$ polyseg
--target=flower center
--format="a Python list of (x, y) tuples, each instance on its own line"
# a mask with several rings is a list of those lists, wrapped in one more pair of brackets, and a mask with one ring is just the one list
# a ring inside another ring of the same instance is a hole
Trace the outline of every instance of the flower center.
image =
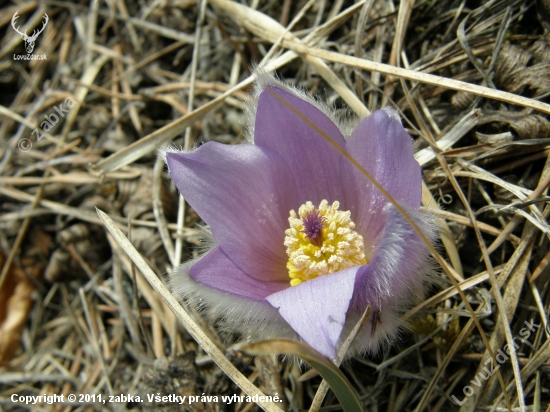
[(299, 207), (298, 216), (295, 211), (291, 209), (289, 220), (290, 228), (285, 231), (286, 236), (284, 242), (289, 259), (287, 263), (291, 287), (306, 281), (324, 275), (340, 271), (354, 266), (366, 264), (363, 237), (355, 231), (355, 225), (351, 218), (351, 212), (338, 210), (340, 202), (336, 201), (330, 206), (326, 200), (322, 200), (317, 210), (310, 201)]

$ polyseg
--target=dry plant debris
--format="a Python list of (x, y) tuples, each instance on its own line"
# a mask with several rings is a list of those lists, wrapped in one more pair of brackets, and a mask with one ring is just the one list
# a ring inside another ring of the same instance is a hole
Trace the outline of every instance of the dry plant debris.
[[(449, 263), (428, 299), (405, 316), (411, 327), (400, 343), (379, 353), (345, 363), (342, 368), (367, 410), (402, 411), (550, 410), (550, 330), (547, 325), (550, 303), (550, 227), (547, 189), (550, 182), (550, 10), (549, 1), (494, 0), (483, 2), (454, 0), (380, 1), (241, 1), (238, 7), (227, 0), (192, 0), (80, 2), (22, 0), (1, 6), (0, 23), (4, 30), (0, 48), (0, 283), (0, 410), (107, 410), (111, 409), (216, 411), (278, 410), (273, 406), (244, 401), (222, 402), (221, 397), (261, 392), (282, 397), (281, 409), (294, 411), (310, 409), (321, 378), (282, 358), (255, 357), (228, 350), (235, 338), (202, 321), (194, 307), (187, 307), (189, 324), (200, 326), (203, 341), (212, 344), (211, 350), (200, 346), (183, 327), (155, 289), (143, 277), (119, 243), (108, 231), (94, 208), (104, 211), (129, 239), (151, 272), (164, 283), (171, 268), (196, 255), (201, 243), (200, 220), (193, 210), (182, 205), (155, 150), (169, 141), (188, 149), (210, 140), (236, 145), (242, 141), (242, 114), (252, 81), (250, 67), (260, 63), (290, 83), (302, 87), (354, 118), (390, 104), (398, 109), (417, 143), (425, 184), (424, 203), (442, 218), (442, 253)], [(73, 403), (27, 405), (12, 397), (45, 395), (89, 394)], [(147, 400), (146, 395), (199, 396), (196, 403)], [(340, 410), (337, 400), (329, 390), (321, 408), (318, 401), (310, 410)], [(16, 11), (15, 28), (37, 34), (32, 52), (12, 24)], [(120, 403), (102, 404), (90, 396), (119, 396)], [(139, 394), (146, 402), (140, 403), (128, 398)], [(505, 352), (516, 341), (515, 355)]]

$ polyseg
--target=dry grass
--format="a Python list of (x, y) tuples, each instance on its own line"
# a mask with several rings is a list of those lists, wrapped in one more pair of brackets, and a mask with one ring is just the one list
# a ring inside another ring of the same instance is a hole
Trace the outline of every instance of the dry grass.
[[(550, 330), (547, 323), (550, 297), (549, 188), (550, 122), (550, 9), (547, 2), (493, 1), (485, 3), (448, 0), (386, 2), (382, 1), (251, 1), (239, 6), (226, 0), (195, 1), (189, 0), (149, 1), (116, 0), (109, 2), (19, 2), (1, 9), (0, 24), (5, 31), (0, 50), (2, 92), (0, 102), (0, 410), (23, 410), (31, 407), (11, 402), (11, 395), (72, 394), (141, 395), (146, 402), (38, 404), (36, 410), (130, 409), (165, 410), (279, 410), (273, 404), (202, 402), (182, 406), (173, 402), (149, 403), (145, 394), (210, 395), (281, 394), (284, 410), (308, 410), (318, 388), (326, 389), (314, 373), (303, 376), (297, 364), (266, 356), (254, 357), (228, 350), (233, 338), (204, 322), (191, 306), (186, 312), (171, 297), (164, 284), (167, 271), (194, 255), (200, 243), (199, 217), (179, 199), (155, 150), (168, 141), (188, 148), (210, 139), (232, 144), (242, 141), (242, 113), (252, 80), (249, 69), (254, 62), (328, 101), (338, 109), (360, 117), (388, 104), (397, 108), (420, 149), (416, 155), (425, 175), (423, 202), (443, 218), (440, 280), (428, 299), (404, 316), (414, 332), (405, 334), (401, 343), (379, 355), (344, 363), (342, 367), (368, 411), (550, 410)], [(22, 40), (11, 27), (12, 16), (19, 9), (17, 24), (31, 31), (42, 27), (44, 12), (50, 19), (36, 41), (34, 55), (47, 55), (47, 60), (24, 61), (13, 58), (26, 52)], [(532, 319), (539, 327), (501, 364), (498, 351), (514, 341)], [(310, 410), (339, 410), (338, 402), (329, 390), (321, 408), (313, 406)], [(48, 131), (43, 124), (58, 108), (68, 109)], [(465, 385), (473, 386), (476, 395), (464, 398)], [(491, 363), (501, 368), (485, 381)], [(452, 396), (465, 403), (458, 407)]]

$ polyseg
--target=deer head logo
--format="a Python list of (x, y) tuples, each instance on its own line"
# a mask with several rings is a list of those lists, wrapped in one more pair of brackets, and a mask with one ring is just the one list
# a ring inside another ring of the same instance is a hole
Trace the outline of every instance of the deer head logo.
[(39, 34), (43, 32), (49, 20), (48, 16), (45, 12), (44, 17), (43, 27), (39, 30), (34, 30), (32, 36), (28, 36), (25, 29), (24, 33), (19, 30), (19, 27), (16, 27), (16, 20), (21, 16), (18, 16), (18, 9), (14, 15), (13, 15), (11, 23), (14, 29), (17, 33), (21, 35), (21, 36), (24, 41), (26, 50), (28, 54), (32, 53), (35, 45), (35, 42)]

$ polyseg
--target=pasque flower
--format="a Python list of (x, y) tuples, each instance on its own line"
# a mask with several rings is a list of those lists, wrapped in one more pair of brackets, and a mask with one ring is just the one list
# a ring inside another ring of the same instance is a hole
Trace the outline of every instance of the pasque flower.
[(428, 248), (406, 220), (357, 168), (320, 134), (319, 129), (358, 162), (393, 196), (431, 239), (435, 230), (430, 217), (419, 211), (421, 199), (421, 170), (413, 155), (413, 141), (403, 128), (395, 110), (389, 109), (379, 110), (361, 121), (346, 139), (337, 125), (337, 119), (326, 107), (303, 93), (282, 84), (266, 74), (260, 74), (254, 100), (249, 109), (249, 144), (231, 145), (209, 142), (188, 153), (170, 149), (163, 152), (171, 175), (179, 191), (209, 227), (215, 243), (211, 250), (175, 271), (172, 277), (172, 289), (184, 299), (192, 299), (232, 331), (240, 332), (247, 340), (275, 337), (301, 339), (328, 357), (335, 358), (340, 344), (367, 306), (371, 307), (371, 318), (355, 339), (352, 353), (376, 350), (382, 343), (392, 341), (399, 328), (399, 314), (423, 296), (430, 270)]

